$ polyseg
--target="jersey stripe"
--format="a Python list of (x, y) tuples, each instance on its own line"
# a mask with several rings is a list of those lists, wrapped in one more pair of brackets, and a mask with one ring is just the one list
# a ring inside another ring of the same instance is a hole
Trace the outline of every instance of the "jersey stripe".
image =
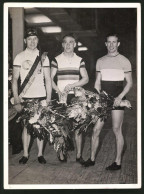
[(58, 76), (61, 75), (79, 75), (79, 71), (77, 70), (58, 70), (57, 74)]

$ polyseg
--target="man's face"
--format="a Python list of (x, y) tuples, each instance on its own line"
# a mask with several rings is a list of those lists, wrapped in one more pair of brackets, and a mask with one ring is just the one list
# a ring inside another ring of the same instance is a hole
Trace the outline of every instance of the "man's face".
[(38, 37), (36, 36), (30, 36), (25, 39), (25, 44), (26, 42), (27, 48), (28, 48), (32, 50), (36, 49), (38, 44)]
[(118, 48), (120, 44), (120, 42), (118, 42), (118, 38), (114, 36), (110, 36), (108, 37), (107, 38), (107, 42), (105, 42), (106, 48), (107, 46), (108, 53), (114, 53), (118, 51)]
[(75, 39), (72, 37), (65, 37), (63, 41), (62, 46), (64, 48), (64, 52), (69, 53), (73, 52), (76, 45)]

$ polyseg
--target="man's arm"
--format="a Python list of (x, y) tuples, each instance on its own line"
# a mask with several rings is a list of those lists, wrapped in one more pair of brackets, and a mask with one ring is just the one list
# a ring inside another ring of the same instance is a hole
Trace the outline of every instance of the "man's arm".
[(46, 66), (47, 67), (43, 67), (44, 71), (44, 75), (45, 81), (46, 91), (47, 97), (46, 100), (47, 98), (47, 103), (49, 103), (51, 99), (52, 90), (52, 86), (50, 74), (50, 68)]
[(20, 112), (22, 109), (22, 107), (20, 103), (21, 103), (21, 100), (18, 95), (18, 79), (20, 75), (20, 67), (14, 66), (13, 67), (13, 74), (12, 85), (12, 89), (14, 98), (15, 110), (16, 108), (17, 112)]
[(126, 84), (123, 90), (119, 95), (116, 99), (115, 97), (114, 106), (119, 106), (122, 99), (130, 90), (133, 84), (132, 77), (132, 73), (130, 72), (126, 72), (128, 73), (125, 73)]
[(53, 67), (51, 67), (51, 77), (52, 83), (52, 87), (58, 94), (61, 93), (57, 85), (55, 84), (54, 79), (55, 76), (57, 72), (57, 68)]
[(83, 86), (88, 83), (89, 79), (88, 74), (85, 68), (83, 67), (84, 68), (80, 68), (80, 74), (82, 78), (81, 77), (81, 81), (80, 79), (79, 81), (72, 84), (68, 84), (65, 88), (65, 90), (70, 90), (75, 87), (78, 87)]
[(101, 86), (101, 73), (100, 72), (96, 72), (96, 79), (94, 87), (100, 94)]

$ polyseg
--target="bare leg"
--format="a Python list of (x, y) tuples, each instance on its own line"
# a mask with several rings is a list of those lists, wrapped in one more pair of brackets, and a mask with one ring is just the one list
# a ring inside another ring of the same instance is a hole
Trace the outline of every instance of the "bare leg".
[(104, 123), (102, 120), (101, 122), (99, 118), (95, 125), (93, 129), (92, 137), (91, 142), (91, 160), (94, 161), (95, 161), (95, 157), (96, 153), (99, 143), (99, 135), (104, 124)]
[(124, 114), (124, 111), (122, 110), (113, 110), (112, 113), (112, 117), (113, 131), (115, 135), (116, 139), (116, 144), (117, 152), (115, 162), (118, 164), (116, 165), (120, 165), (121, 163), (121, 157), (123, 149), (124, 144), (124, 140), (122, 132), (122, 126)]
[(43, 152), (43, 142), (45, 141), (41, 140), (40, 141), (37, 137), (37, 141), (38, 151), (38, 157), (43, 155), (42, 150)]
[(64, 160), (64, 156), (62, 151), (60, 151), (59, 155), (61, 160)]
[(27, 127), (26, 129), (25, 125), (22, 133), (22, 138), (23, 144), (24, 154), (22, 154), (26, 157), (28, 157), (28, 150), (31, 137), (27, 132)]
[(82, 153), (82, 134), (78, 134), (79, 131), (77, 129), (75, 132), (75, 137), (76, 147), (77, 151), (76, 158), (80, 158)]

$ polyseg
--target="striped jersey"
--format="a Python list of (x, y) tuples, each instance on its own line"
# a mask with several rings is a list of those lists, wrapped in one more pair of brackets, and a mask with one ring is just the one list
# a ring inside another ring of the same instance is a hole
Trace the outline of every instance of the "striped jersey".
[(104, 81), (123, 81), (125, 77), (125, 73), (133, 71), (131, 69), (131, 64), (129, 60), (124, 56), (120, 54), (119, 54), (115, 56), (110, 56), (106, 55), (97, 60), (96, 67), (96, 71), (101, 73), (101, 80)]
[[(80, 68), (85, 68), (85, 63), (83, 59), (75, 54), (71, 57), (69, 58), (64, 55), (64, 53), (62, 53), (56, 57), (55, 58), (51, 63), (51, 67), (56, 68), (57, 68), (57, 84), (60, 91), (63, 91), (66, 85), (75, 83), (75, 82), (79, 81), (80, 77)], [(70, 93), (72, 93), (71, 91)]]

